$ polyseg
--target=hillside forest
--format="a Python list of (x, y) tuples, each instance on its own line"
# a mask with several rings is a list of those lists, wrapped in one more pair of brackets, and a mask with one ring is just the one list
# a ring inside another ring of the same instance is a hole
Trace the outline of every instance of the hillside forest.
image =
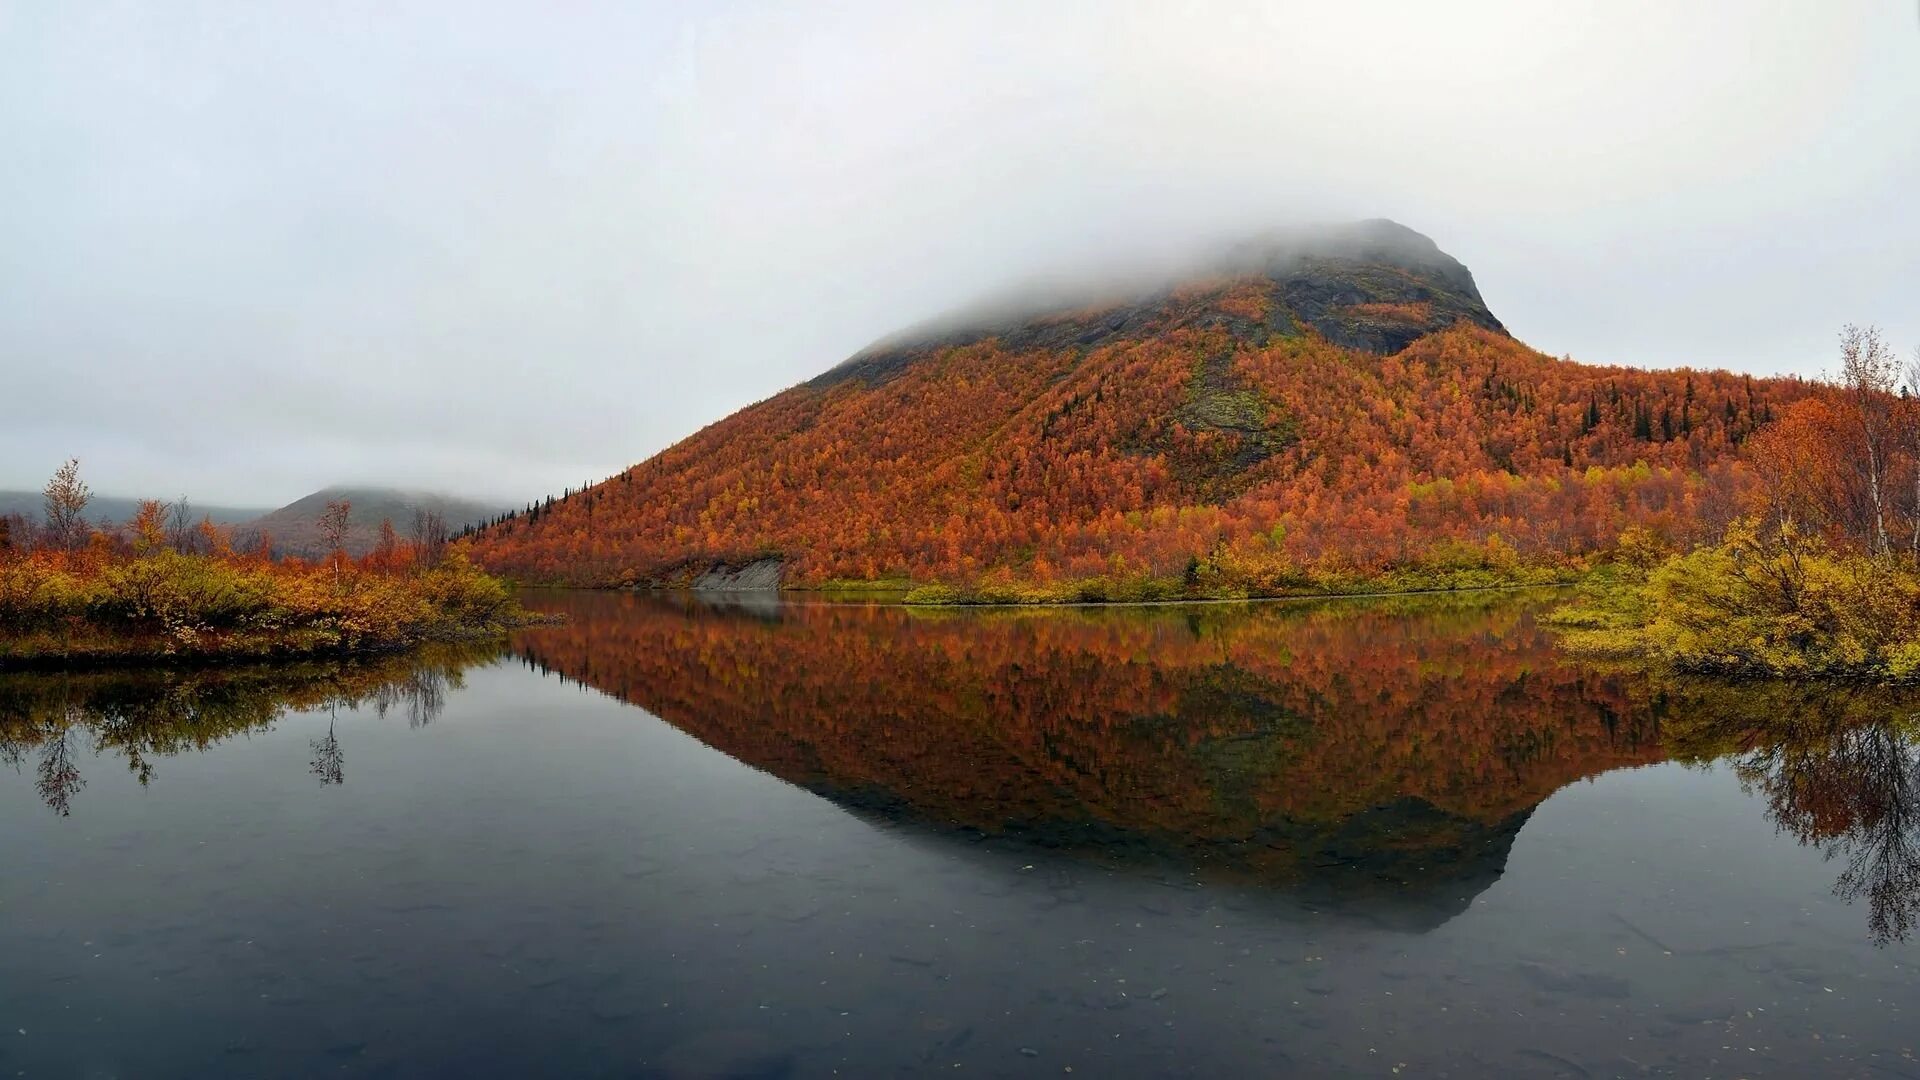
[[(1336, 345), (1319, 335), (1263, 332), (1265, 293), (1233, 284), (1182, 296), (1171, 327), (1098, 345), (1010, 350), (1000, 338), (928, 349), (889, 371), (805, 383), (729, 417), (613, 478), (492, 521), (477, 534), (476, 558), (490, 569), (527, 581), (582, 585), (677, 584), (713, 565), (781, 559), (787, 588), (880, 581), (921, 588), (921, 597), (1011, 600), (1224, 597), (1565, 580), (1612, 552), (1629, 529), (1677, 549), (1715, 538), (1752, 503), (1766, 467), (1743, 444), (1805, 400), (1832, 411), (1845, 403), (1839, 390), (1796, 379), (1758, 379), (1721, 371), (1600, 368), (1544, 355), (1496, 331), (1461, 321), (1387, 355)], [(1386, 321), (1423, 315), (1369, 307), (1352, 317)]]
[(1716, 542), (1684, 547), (1645, 529), (1630, 529), (1622, 539), (1617, 581), (1602, 582), (1561, 619), (1576, 650), (1651, 660), (1685, 670), (1741, 675), (1910, 680), (1920, 676), (1920, 396), (1920, 353), (1907, 365), (1874, 329), (1850, 326), (1841, 331), (1839, 379), (1798, 400), (1747, 442), (1738, 461), (1747, 477), (1740, 515)]

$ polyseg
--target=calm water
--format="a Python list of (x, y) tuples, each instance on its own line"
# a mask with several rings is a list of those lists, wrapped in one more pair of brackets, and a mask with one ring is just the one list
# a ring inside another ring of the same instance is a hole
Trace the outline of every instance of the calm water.
[(1920, 1076), (1920, 945), (1911, 940), (1920, 882), (1920, 706), (1886, 695), (1659, 684), (1556, 659), (1535, 618), (1549, 598), (955, 613), (567, 594), (536, 599), (571, 621), (521, 634), (508, 650), (452, 651), (386, 663), (174, 674), (0, 677), (0, 1076), (884, 1076), (891, 1075)]

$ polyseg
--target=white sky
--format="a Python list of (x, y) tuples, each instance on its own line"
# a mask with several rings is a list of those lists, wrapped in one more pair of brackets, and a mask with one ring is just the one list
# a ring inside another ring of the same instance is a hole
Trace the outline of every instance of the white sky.
[(1288, 223), (1387, 216), (1428, 234), (1473, 270), (1494, 313), (1530, 345), (1591, 361), (1822, 373), (1841, 322), (1880, 323), (1903, 352), (1920, 347), (1920, 14), (1915, 2), (1175, 3), (504, 4), (0, 3), (0, 487), (37, 487), (64, 456), (78, 455), (96, 491), (189, 494), (203, 503), (281, 503), (330, 482), (372, 482), (523, 500), (625, 467), (741, 406), (821, 372), (874, 338), (1044, 271), (1114, 263)]

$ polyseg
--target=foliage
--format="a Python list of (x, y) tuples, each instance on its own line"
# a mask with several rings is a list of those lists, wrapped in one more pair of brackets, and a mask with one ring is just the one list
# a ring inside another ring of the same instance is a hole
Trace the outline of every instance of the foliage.
[(1625, 567), (1612, 578), (1590, 585), (1584, 601), (1556, 615), (1570, 648), (1588, 654), (1630, 656), (1688, 671), (1801, 678), (1820, 677), (1910, 678), (1920, 673), (1920, 571), (1892, 561), (1837, 549), (1784, 525), (1768, 529), (1746, 518), (1730, 528), (1722, 542), (1670, 557), (1642, 572)]
[[(1559, 614), (1569, 646), (1582, 652), (1633, 657), (1684, 670), (1792, 678), (1920, 679), (1920, 399), (1896, 390), (1899, 372), (1892, 352), (1873, 329), (1848, 326), (1841, 332), (1841, 382), (1791, 404), (1779, 420), (1756, 433), (1747, 447), (1757, 481), (1748, 492), (1749, 514), (1733, 523), (1718, 543), (1674, 554), (1662, 538), (1631, 529), (1620, 539), (1620, 574), (1595, 586), (1585, 601)], [(1920, 377), (1920, 356), (1908, 376)]]
[(43, 492), (47, 532), (57, 546), (72, 548), (84, 542), (87, 531), (81, 515), (92, 496), (89, 488), (79, 477), (79, 463), (77, 459), (69, 459), (55, 472)]
[(163, 548), (144, 552), (34, 553), (0, 558), (0, 664), (145, 659), (220, 659), (392, 650), (430, 641), (501, 633), (525, 619), (503, 583), (480, 572), (458, 551), (438, 566), (391, 573), (368, 565), (273, 562), (209, 555), (187, 555)]

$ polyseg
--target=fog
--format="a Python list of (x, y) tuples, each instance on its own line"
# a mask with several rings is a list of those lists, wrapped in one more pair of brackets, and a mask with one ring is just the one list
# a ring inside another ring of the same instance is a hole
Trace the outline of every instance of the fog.
[(381, 483), (521, 501), (621, 469), (737, 408), (818, 374), (875, 340), (1021, 282), (1126, 268), (1281, 227), (1385, 216), (1424, 233), (1471, 269), (1494, 315), (1535, 348), (1594, 362), (1821, 374), (1842, 322), (1879, 323), (1903, 352), (1920, 347), (1920, 22), (1913, 0), (1827, 4), (1673, 3), (946, 3), (494, 5), (46, 3), (0, 5), (0, 487), (34, 487), (73, 454), (97, 490), (277, 504), (329, 483)]

